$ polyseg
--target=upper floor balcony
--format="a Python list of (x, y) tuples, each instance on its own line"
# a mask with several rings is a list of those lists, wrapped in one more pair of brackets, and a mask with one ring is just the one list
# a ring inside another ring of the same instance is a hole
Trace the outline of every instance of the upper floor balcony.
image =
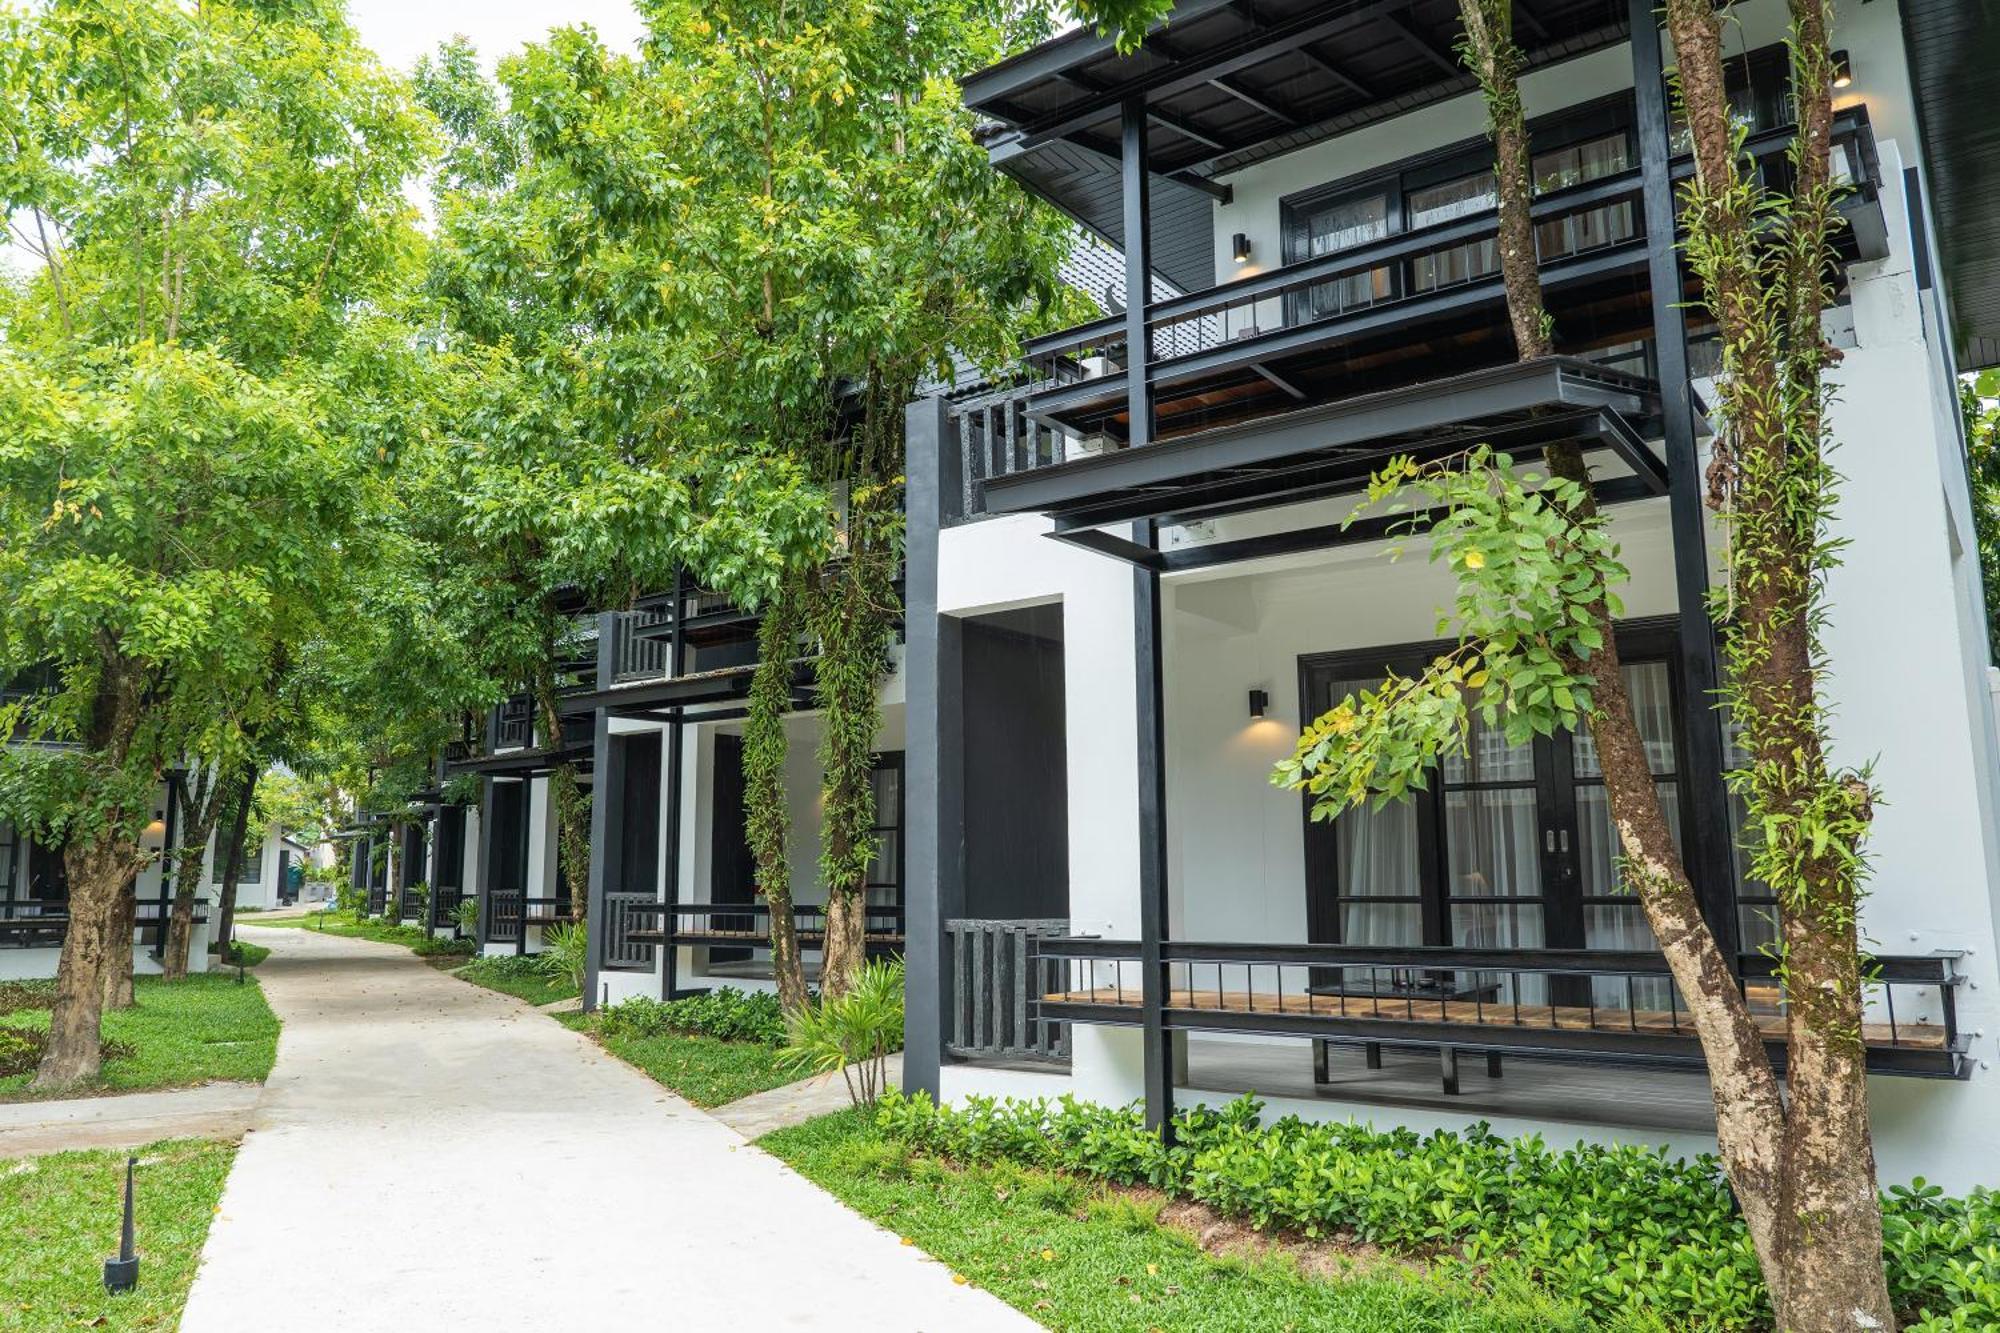
[[(1125, 293), (1142, 291), (1141, 273), (1186, 289), (1127, 308), (1118, 290), (1104, 292), (1105, 318), (1028, 341), (1012, 384), (959, 401), (961, 513), (1048, 512), (1072, 527), (1195, 510), (1211, 499), (1240, 503), (1245, 436), (1262, 430), (1311, 440), (1331, 409), (1393, 395), (1464, 398), (1462, 377), (1515, 362), (1497, 251), (1498, 217), (1488, 141), (1430, 142), (1417, 130), (1396, 138), (1407, 155), (1384, 160), (1381, 136), (1349, 155), (1343, 136), (1426, 102), (1478, 97), (1451, 54), (1455, 5), (1361, 3), (1274, 8), (1183, 4), (1137, 55), (1118, 57), (1073, 34), (966, 81), (967, 100), (1009, 122), (990, 138), (993, 161), (1126, 249)], [(1629, 438), (1657, 439), (1659, 311), (1699, 295), (1691, 276), (1672, 260), (1673, 190), (1693, 172), (1658, 77), (1656, 40), (1607, 91), (1606, 58), (1591, 62), (1577, 103), (1533, 116), (1534, 223), (1544, 294), (1561, 355), (1602, 368), (1621, 421), (1605, 439), (1638, 479), (1652, 470)], [(1845, 221), (1837, 245), (1842, 263), (1886, 254), (1879, 167), (1866, 104), (1851, 101), (1838, 111), (1833, 153)], [(1782, 186), (1793, 132), (1784, 50), (1769, 46), (1734, 62), (1730, 87), (1758, 174)], [(1631, 5), (1545, 2), (1517, 8), (1533, 68), (1603, 50), (1626, 39)], [(1309, 469), (1320, 494), (1328, 490), (1325, 448), (1255, 458), (1266, 471)], [(1408, 431), (1342, 439), (1345, 455), (1364, 461), (1407, 445)], [(1519, 424), (1497, 418), (1489, 395), (1451, 420), (1477, 432)], [(1690, 318), (1691, 370), (1713, 363), (1711, 333)], [(1044, 175), (1043, 168), (1085, 147), (1091, 171)], [(1235, 472), (1223, 493), (1176, 486)], [(1516, 415), (1577, 406), (1560, 391)], [(1278, 263), (1258, 271), (1256, 247), (1279, 250)], [(1260, 169), (1285, 153), (1291, 174)], [(1200, 442), (1231, 439), (1223, 459)]]

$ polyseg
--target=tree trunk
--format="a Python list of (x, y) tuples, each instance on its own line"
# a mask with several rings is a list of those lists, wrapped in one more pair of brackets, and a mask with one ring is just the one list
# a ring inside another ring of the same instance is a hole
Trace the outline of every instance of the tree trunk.
[(808, 1000), (794, 917), (788, 850), (789, 824), (785, 772), (788, 745), (784, 720), (791, 707), (791, 680), (802, 608), (800, 591), (794, 579), (788, 576), (759, 625), (759, 657), (750, 688), (744, 734), (746, 833), (753, 853), (759, 889), (767, 907), (773, 972), (782, 1009), (788, 1016), (804, 1009)]
[(223, 881), (218, 904), (215, 937), (219, 951), (226, 951), (233, 940), (237, 885), (244, 859), (244, 845), (255, 792), (257, 769), (255, 761), (246, 760), (232, 782), (230, 816), (225, 828), (223, 850)]
[[(131, 1008), (135, 1002), (134, 975), (134, 936), (137, 928), (136, 909), (137, 880), (133, 873), (119, 888), (108, 909), (109, 914), (103, 925), (107, 939), (112, 946), (100, 979), (101, 1006), (109, 1011)], [(76, 907), (72, 899), (72, 923)]]
[(219, 811), (219, 783), (211, 766), (200, 767), (191, 790), (182, 802), (183, 815), (179, 831), (179, 844), (172, 859), (174, 878), (174, 895), (163, 948), (162, 973), (168, 981), (183, 979), (189, 971), (194, 925), (194, 909), (199, 896), (203, 857)]
[(839, 997), (852, 988), (866, 959), (866, 879), (875, 855), (874, 745), (879, 728), (879, 679), (884, 668), (892, 579), (881, 575), (886, 561), (867, 536), (869, 517), (858, 510), (850, 514), (850, 555), (825, 570), (815, 601), (815, 636), (820, 648), (817, 687), (823, 722), (820, 752), (822, 775), (822, 843), (819, 869), (829, 897), (820, 990), (824, 998)]
[(38, 1090), (63, 1090), (96, 1079), (102, 1058), (100, 1025), (112, 959), (122, 951), (130, 959), (129, 931), (121, 951), (116, 933), (118, 898), (125, 893), (134, 866), (140, 859), (135, 846), (107, 840), (83, 849), (73, 847), (64, 852), (70, 896), (70, 919), (61, 954), (48, 1040), (32, 1085)]
[[(1873, 796), (1863, 775), (1831, 771), (1825, 752), (1825, 715), (1817, 697), (1822, 576), (1831, 561), (1823, 542), (1837, 480), (1826, 461), (1824, 370), (1837, 358), (1821, 329), (1835, 220), (1830, 172), (1832, 70), (1829, 5), (1823, 0), (1791, 0), (1792, 46), (1800, 144), (1789, 198), (1773, 201), (1742, 175), (1726, 94), (1720, 17), (1702, 0), (1670, 0), (1666, 10), (1693, 139), (1696, 175), (1686, 208), (1690, 255), (1722, 335), (1724, 366), (1717, 386), (1727, 442), (1711, 469), (1711, 500), (1729, 513), (1731, 578), (1741, 594), (1727, 638), (1730, 698), (1749, 760), (1742, 786), (1754, 826), (1770, 830), (1753, 869), (1776, 892), (1783, 941), (1789, 1100), (1780, 1143), (1775, 1224), (1756, 1238), (1782, 1328), (1819, 1331), (1894, 1327), (1881, 1256), (1882, 1232), (1860, 1031), (1865, 1000), (1855, 923), (1860, 903), (1860, 846), (1871, 820)], [(1779, 201), (1785, 216), (1773, 242), (1758, 234), (1760, 218)], [(1759, 246), (1776, 244), (1778, 264), (1767, 262)]]
[[(1847, 1001), (1833, 1026), (1819, 1027), (1800, 1005), (1792, 1011), (1791, 1108), (1787, 1110), (1765, 1043), (1705, 920), (1670, 833), (1624, 683), (1607, 603), (1600, 599), (1597, 618), (1605, 649), (1571, 665), (1593, 682), (1592, 730), (1623, 855), (1623, 865), (1687, 1003), (1709, 1068), (1721, 1154), (1760, 1259), (1780, 1324), (1785, 1329), (1892, 1327), (1880, 1264), (1881, 1238), (1859, 1042), (1823, 1042), (1810, 1033), (1859, 1032), (1860, 1008), (1851, 915), (1843, 939), (1828, 940), (1827, 932), (1787, 931), (1795, 975), (1837, 974), (1832, 991)], [(1467, 34), (1462, 51), (1486, 92), (1495, 137), (1503, 278), (1518, 351), (1524, 360), (1551, 353), (1550, 324), (1542, 304), (1530, 206), (1533, 188), (1525, 123), (1515, 82), (1522, 62), (1511, 37), (1511, 0), (1460, 0)], [(1718, 40), (1704, 54), (1701, 34), (1680, 31), (1693, 22), (1715, 36), (1715, 10), (1706, 0), (1679, 0), (1671, 15), (1695, 132), (1717, 134), (1719, 163), (1732, 163)], [(1745, 711), (1810, 717), (1812, 680), (1809, 660), (1790, 643), (1763, 664), (1793, 692), (1772, 691)], [(1585, 497), (1577, 521), (1595, 518), (1588, 471), (1579, 448), (1563, 444), (1546, 454), (1551, 473), (1582, 486)], [(1807, 582), (1786, 577), (1760, 581), (1764, 596), (1806, 605)], [(1754, 270), (1745, 266), (1728, 300), (1747, 316)], [(1730, 218), (1748, 256), (1750, 213), (1739, 207)], [(1815, 341), (1820, 304), (1809, 311)], [(1806, 617), (1791, 621), (1803, 642)], [(1795, 730), (1781, 743), (1802, 744)]]

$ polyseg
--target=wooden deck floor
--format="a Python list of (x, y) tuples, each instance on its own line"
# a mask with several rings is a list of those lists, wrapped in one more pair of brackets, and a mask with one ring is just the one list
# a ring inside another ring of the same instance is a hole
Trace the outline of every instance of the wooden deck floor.
[[(1453, 1001), (1416, 996), (1361, 997), (1182, 989), (1169, 992), (1166, 1008), (1450, 1024), (1454, 1025), (1659, 1034), (1695, 1036), (1687, 1011)], [(1865, 1022), (1863, 1032), (1865, 1045), (1940, 1050), (1945, 1046), (1945, 1029), (1935, 1024), (1898, 1022)], [(1136, 990), (1101, 988), (1046, 993), (1042, 1002), (1139, 1008), (1142, 999)], [(1785, 1028), (1783, 1015), (1767, 1005), (1753, 1004), (1753, 1017), (1768, 1038), (1783, 1039)]]

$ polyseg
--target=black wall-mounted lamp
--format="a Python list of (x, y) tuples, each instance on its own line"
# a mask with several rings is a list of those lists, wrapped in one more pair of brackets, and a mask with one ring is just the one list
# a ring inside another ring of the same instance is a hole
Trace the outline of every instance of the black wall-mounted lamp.
[(1849, 52), (1845, 49), (1836, 49), (1829, 54), (1833, 72), (1832, 85), (1835, 89), (1844, 89), (1850, 86), (1853, 81)]
[(1251, 243), (1246, 233), (1237, 232), (1232, 236), (1232, 253), (1235, 264), (1243, 264), (1249, 261), (1251, 254)]
[(1261, 719), (1265, 717), (1269, 701), (1269, 694), (1264, 689), (1251, 689), (1248, 693), (1248, 699), (1250, 716), (1254, 719)]

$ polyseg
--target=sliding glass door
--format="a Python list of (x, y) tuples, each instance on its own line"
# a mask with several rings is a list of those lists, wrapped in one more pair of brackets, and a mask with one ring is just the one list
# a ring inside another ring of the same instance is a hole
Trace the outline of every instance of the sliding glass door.
[[(1447, 756), (1427, 789), (1402, 802), (1348, 811), (1332, 821), (1307, 822), (1308, 924), (1314, 941), (1491, 949), (1578, 948), (1649, 951), (1657, 946), (1622, 871), (1597, 751), (1587, 733), (1557, 735), (1516, 745), (1474, 716), (1465, 753)], [(1625, 674), (1649, 762), (1676, 840), (1681, 831), (1680, 723), (1670, 629), (1638, 625), (1619, 632)], [(1421, 671), (1433, 648), (1419, 646), (1306, 659), (1301, 667), (1308, 712), (1315, 716), (1351, 693), (1380, 686), (1385, 668), (1407, 673)], [(1459, 988), (1478, 986), (1506, 1001), (1662, 1009), (1673, 1002), (1665, 983), (1569, 983), (1553, 996), (1531, 981), (1517, 993), (1510, 978), (1498, 974), (1457, 979)]]

